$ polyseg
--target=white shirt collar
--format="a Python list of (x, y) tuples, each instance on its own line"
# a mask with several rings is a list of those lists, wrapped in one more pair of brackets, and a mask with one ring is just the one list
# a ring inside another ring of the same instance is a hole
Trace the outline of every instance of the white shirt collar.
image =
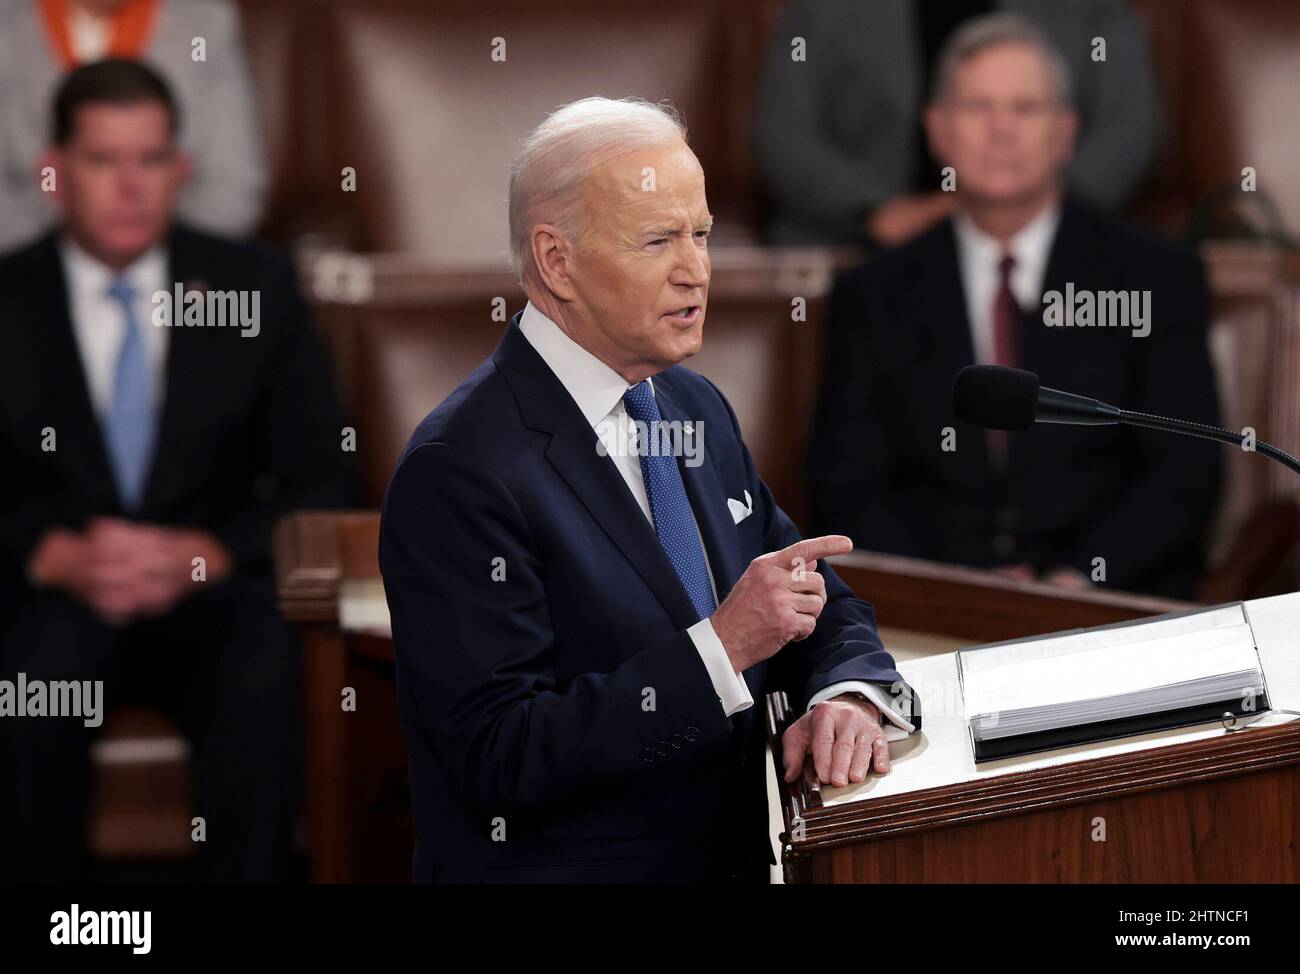
[[(554, 321), (528, 302), (521, 316), (520, 327), (523, 334), (569, 393), (594, 430), (620, 403), (624, 394), (631, 386), (615, 371), (567, 335)], [(653, 390), (653, 380), (648, 380)]]
[[(1015, 259), (1018, 267), (1043, 269), (1061, 216), (1061, 205), (1057, 203), (1044, 209), (1011, 238), (1006, 249)], [(970, 260), (988, 267), (996, 267), (1004, 250), (997, 239), (985, 233), (965, 213), (959, 212), (954, 216), (954, 228), (959, 246)]]
[[(118, 274), (79, 246), (67, 233), (60, 238), (60, 247), (69, 290), (98, 300), (106, 297), (109, 286)], [(167, 269), (166, 253), (161, 245), (155, 245), (121, 272), (135, 289), (137, 301), (142, 299), (148, 304), (156, 291), (164, 288)]]

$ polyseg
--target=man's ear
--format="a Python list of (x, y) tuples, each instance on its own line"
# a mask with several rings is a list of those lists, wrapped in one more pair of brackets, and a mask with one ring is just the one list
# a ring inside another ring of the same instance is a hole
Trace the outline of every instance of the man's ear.
[(931, 102), (926, 107), (923, 114), (923, 121), (927, 139), (927, 146), (932, 157), (942, 165), (947, 165), (946, 146), (944, 138), (945, 109), (937, 102)]
[(38, 159), (34, 177), (40, 190), (52, 201), (61, 213), (65, 211), (66, 196), (60, 192), (63, 178), (63, 164), (65, 155), (61, 148), (55, 145), (50, 145), (43, 150)]
[(1059, 122), (1060, 128), (1059, 133), (1061, 157), (1062, 164), (1068, 164), (1074, 155), (1076, 142), (1079, 126), (1079, 119), (1078, 112), (1071, 106), (1062, 110)]
[(193, 173), (193, 158), (191, 154), (177, 149), (174, 160), (174, 189), (179, 191), (188, 183)]
[(541, 283), (561, 300), (570, 301), (577, 299), (570, 275), (572, 268), (573, 246), (561, 229), (553, 224), (538, 224), (533, 227), (530, 239), (534, 264)]

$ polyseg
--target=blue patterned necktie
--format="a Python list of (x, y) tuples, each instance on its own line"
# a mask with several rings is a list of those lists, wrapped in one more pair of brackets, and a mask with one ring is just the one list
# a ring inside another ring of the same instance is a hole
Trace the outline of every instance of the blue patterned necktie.
[[(716, 607), (704, 554), (689, 502), (675, 457), (671, 454), (656, 456), (643, 440), (638, 453), (653, 522), (658, 537), (701, 619), (711, 616)], [(645, 424), (647, 437), (652, 444), (669, 438), (658, 436), (661, 416), (656, 400), (648, 382), (643, 380), (626, 391), (623, 397), (626, 410), (631, 419)]]
[(124, 324), (123, 339), (115, 370), (110, 408), (107, 420), (107, 442), (120, 497), (128, 510), (137, 510), (140, 504), (154, 444), (155, 420), (153, 413), (153, 381), (142, 331), (134, 309), (135, 290), (125, 277), (116, 277), (106, 293), (121, 305)]

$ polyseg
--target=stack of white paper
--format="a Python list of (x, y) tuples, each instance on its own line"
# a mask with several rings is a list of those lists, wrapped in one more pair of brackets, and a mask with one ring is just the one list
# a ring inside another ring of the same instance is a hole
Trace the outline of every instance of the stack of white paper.
[(1141, 622), (961, 650), (956, 656), (965, 709), (973, 741), (991, 741), (1225, 702), (1234, 702), (1233, 710), (1266, 708), (1264, 683), (1252, 630), (1242, 604), (1237, 604)]

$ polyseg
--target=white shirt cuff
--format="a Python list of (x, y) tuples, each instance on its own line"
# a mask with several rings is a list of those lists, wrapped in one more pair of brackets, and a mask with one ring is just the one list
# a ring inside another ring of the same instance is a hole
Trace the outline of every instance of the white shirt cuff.
[(843, 681), (829, 686), (819, 691), (810, 698), (807, 709), (811, 710), (816, 704), (848, 692), (860, 692), (878, 708), (883, 717), (887, 718), (888, 722), (883, 728), (888, 741), (902, 740), (915, 731), (915, 727), (893, 709), (891, 697), (881, 686), (861, 681)]
[(704, 619), (686, 629), (706, 668), (726, 716), (730, 716), (753, 705), (753, 700), (743, 676), (736, 673), (726, 652), (709, 619)]

